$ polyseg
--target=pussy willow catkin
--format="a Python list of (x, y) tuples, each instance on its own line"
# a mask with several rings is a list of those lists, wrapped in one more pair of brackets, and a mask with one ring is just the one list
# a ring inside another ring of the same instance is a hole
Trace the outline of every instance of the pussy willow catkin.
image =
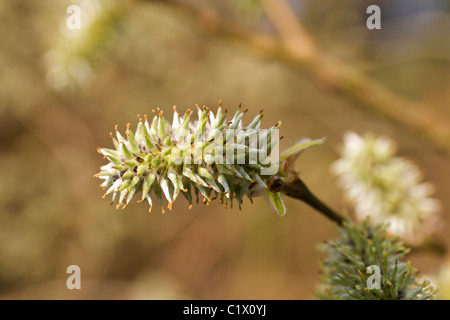
[(174, 202), (180, 193), (188, 200), (190, 209), (193, 201), (191, 190), (193, 190), (197, 200), (202, 197), (204, 203), (209, 204), (212, 200), (217, 199), (226, 206), (232, 205), (235, 198), (240, 207), (245, 194), (251, 201), (254, 189), (268, 188), (264, 181), (270, 174), (263, 170), (275, 164), (269, 160), (272, 149), (278, 142), (278, 131), (279, 123), (267, 130), (260, 130), (262, 111), (245, 128), (243, 124), (244, 111), (238, 110), (230, 120), (220, 104), (215, 114), (207, 107), (198, 108), (198, 119), (193, 122), (191, 118), (193, 113), (189, 108), (184, 114), (180, 115), (174, 106), (173, 119), (171, 126), (164, 117), (162, 109), (153, 110), (154, 116), (150, 122), (146, 114), (143, 119), (139, 116), (139, 122), (134, 133), (127, 124), (126, 137), (122, 136), (116, 128), (116, 139), (111, 132), (114, 149), (102, 148), (96, 149), (109, 161), (94, 177), (105, 181), (100, 185), (106, 192), (103, 197), (112, 194), (112, 204), (118, 199), (117, 209), (126, 207), (137, 193), (141, 192), (139, 203), (147, 199), (152, 210), (152, 191), (155, 195), (163, 211), (162, 194), (168, 200), (168, 209), (172, 209)]

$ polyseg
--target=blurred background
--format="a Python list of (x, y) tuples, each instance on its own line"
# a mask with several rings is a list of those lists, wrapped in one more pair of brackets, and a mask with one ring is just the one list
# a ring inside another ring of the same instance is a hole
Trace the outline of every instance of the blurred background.
[[(0, 164), (3, 173), (0, 182), (0, 299), (180, 299), (312, 299), (319, 280), (319, 260), (322, 256), (316, 249), (316, 244), (336, 236), (332, 224), (321, 215), (297, 200), (285, 199), (288, 212), (284, 218), (279, 217), (264, 198), (254, 198), (254, 205), (244, 201), (243, 209), (225, 209), (216, 202), (210, 206), (196, 205), (189, 212), (184, 199), (176, 202), (173, 211), (162, 215), (157, 204), (149, 215), (146, 204), (134, 204), (119, 212), (101, 197), (103, 193), (93, 176), (106, 161), (96, 152), (96, 147), (112, 147), (109, 134), (117, 123), (122, 133), (129, 121), (135, 127), (138, 117), (159, 106), (170, 115), (174, 104), (181, 111), (198, 103), (215, 110), (220, 99), (230, 112), (240, 104), (249, 109), (247, 121), (264, 108), (263, 126), (268, 127), (281, 120), (282, 149), (304, 137), (328, 139), (324, 145), (306, 151), (296, 165), (302, 178), (318, 196), (336, 210), (343, 211), (347, 207), (328, 167), (337, 157), (343, 133), (347, 131), (383, 133), (398, 141), (400, 155), (408, 157), (422, 169), (427, 180), (436, 186), (436, 198), (442, 202), (442, 225), (449, 222), (450, 146), (450, 1), (446, 0), (341, 0), (249, 0), (99, 1), (2, 0), (0, 4)], [(430, 251), (418, 251), (407, 256), (423, 274), (438, 275), (447, 257)], [(373, 4), (381, 7), (381, 30), (370, 30), (366, 27), (367, 7)], [(73, 263), (81, 268), (81, 290), (68, 290), (66, 268)], [(67, 7), (74, 4), (81, 8), (81, 29), (70, 30), (67, 26)], [(450, 242), (445, 227), (437, 236), (447, 246)]]

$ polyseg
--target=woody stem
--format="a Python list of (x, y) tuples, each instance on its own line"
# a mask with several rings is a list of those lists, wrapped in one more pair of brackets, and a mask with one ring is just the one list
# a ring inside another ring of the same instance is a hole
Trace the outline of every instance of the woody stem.
[(329, 207), (314, 195), (300, 178), (296, 177), (295, 181), (289, 182), (283, 181), (280, 177), (276, 176), (272, 176), (267, 182), (268, 187), (271, 192), (281, 192), (286, 195), (290, 197), (298, 199), (304, 202), (318, 211), (329, 219), (335, 222), (339, 225), (342, 225), (346, 218), (344, 218)]

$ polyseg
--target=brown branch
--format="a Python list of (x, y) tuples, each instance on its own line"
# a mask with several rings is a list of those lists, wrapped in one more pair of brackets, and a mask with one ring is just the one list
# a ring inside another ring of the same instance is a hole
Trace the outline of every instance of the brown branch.
[(437, 148), (450, 150), (450, 121), (431, 111), (424, 105), (406, 99), (396, 94), (380, 83), (361, 72), (355, 68), (324, 52), (317, 47), (312, 39), (285, 0), (261, 0), (267, 16), (278, 32), (285, 45), (285, 49), (290, 59), (308, 65), (308, 69), (313, 76), (322, 82), (364, 105), (375, 112), (407, 127), (413, 131), (422, 134), (432, 142)]
[(304, 202), (321, 213), (329, 219), (335, 222), (339, 225), (342, 225), (345, 219), (326, 205), (312, 193), (301, 179), (297, 177), (294, 181), (289, 182), (283, 181), (279, 176), (273, 176), (266, 181), (269, 191), (274, 192), (281, 192), (286, 195), (293, 198), (300, 200)]
[(280, 37), (275, 37), (241, 28), (237, 24), (226, 21), (212, 11), (203, 8), (185, 0), (171, 0), (170, 3), (177, 5), (190, 12), (197, 20), (199, 27), (206, 32), (221, 36), (233, 41), (237, 41), (257, 50), (259, 54), (285, 61), (304, 69), (318, 82), (328, 89), (341, 93), (349, 99), (356, 101), (358, 105), (407, 128), (410, 132), (423, 135), (436, 149), (450, 151), (450, 120), (439, 115), (425, 105), (404, 98), (352, 66), (321, 50), (293, 12), (285, 0), (263, 0), (262, 4), (267, 16), (278, 32)]
[(405, 243), (407, 247), (411, 248), (411, 253), (428, 252), (432, 252), (436, 254), (441, 256), (445, 256), (448, 250), (446, 246), (440, 239), (434, 238), (430, 238), (419, 244), (417, 245)]
[(269, 19), (278, 31), (287, 50), (295, 54), (298, 59), (305, 60), (309, 60), (318, 53), (318, 48), (311, 36), (307, 32), (287, 3), (283, 0), (262, 0), (262, 4)]
[[(330, 220), (335, 222), (341, 227), (346, 220), (346, 219), (337, 213), (315, 196), (301, 179), (297, 177), (293, 180), (284, 181), (279, 176), (273, 176), (266, 181), (269, 191), (274, 192), (280, 192), (287, 196), (300, 200), (304, 202), (322, 214)], [(441, 255), (445, 255), (447, 252), (447, 247), (443, 242), (436, 238), (425, 239), (423, 243), (417, 245), (413, 244), (405, 243), (414, 253), (423, 252), (432, 252)]]

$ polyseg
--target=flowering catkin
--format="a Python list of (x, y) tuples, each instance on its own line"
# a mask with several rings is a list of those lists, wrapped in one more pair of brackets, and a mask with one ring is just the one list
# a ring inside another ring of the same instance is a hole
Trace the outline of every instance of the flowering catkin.
[(430, 300), (439, 291), (431, 286), (429, 280), (419, 279), (418, 272), (411, 263), (402, 261), (410, 250), (404, 246), (396, 236), (389, 236), (385, 225), (369, 226), (366, 219), (360, 225), (349, 220), (338, 228), (339, 237), (335, 240), (324, 243), (320, 246), (321, 251), (326, 252), (329, 256), (322, 261), (322, 285), (318, 292), (319, 298), (331, 300)]
[[(278, 132), (279, 123), (267, 130), (260, 130), (261, 112), (244, 128), (242, 119), (244, 114), (240, 109), (235, 113), (231, 120), (227, 120), (227, 114), (220, 105), (215, 115), (208, 107), (198, 107), (198, 120), (191, 121), (192, 111), (188, 109), (182, 116), (174, 108), (173, 119), (171, 126), (164, 118), (163, 111), (158, 108), (151, 122), (147, 116), (140, 118), (136, 131), (132, 132), (130, 124), (127, 125), (126, 137), (122, 136), (116, 128), (116, 138), (111, 134), (115, 149), (98, 148), (98, 152), (108, 159), (109, 163), (101, 167), (101, 172), (93, 176), (104, 180), (100, 187), (107, 190), (104, 197), (112, 193), (112, 203), (118, 199), (117, 209), (126, 207), (137, 192), (142, 192), (139, 202), (147, 200), (152, 209), (152, 190), (162, 207), (162, 194), (168, 200), (168, 209), (172, 209), (174, 202), (181, 192), (192, 207), (192, 189), (197, 197), (203, 197), (203, 202), (209, 204), (211, 200), (218, 198), (221, 203), (232, 205), (235, 198), (240, 206), (246, 194), (251, 201), (253, 188), (258, 185), (266, 190), (265, 178), (277, 172), (279, 164), (268, 161), (274, 146), (278, 146)], [(268, 170), (272, 166), (276, 167), (275, 171)]]
[(433, 192), (433, 186), (423, 181), (423, 176), (417, 166), (407, 159), (396, 156), (396, 144), (390, 139), (383, 136), (378, 136), (369, 133), (361, 136), (353, 132), (348, 132), (344, 137), (344, 146), (341, 153), (341, 158), (332, 164), (332, 171), (339, 176), (338, 182), (344, 188), (346, 197), (354, 206), (357, 220), (361, 221), (369, 217), (372, 224), (389, 223), (388, 230), (411, 243), (420, 242), (428, 235), (435, 231), (440, 204), (438, 200), (430, 197)]

